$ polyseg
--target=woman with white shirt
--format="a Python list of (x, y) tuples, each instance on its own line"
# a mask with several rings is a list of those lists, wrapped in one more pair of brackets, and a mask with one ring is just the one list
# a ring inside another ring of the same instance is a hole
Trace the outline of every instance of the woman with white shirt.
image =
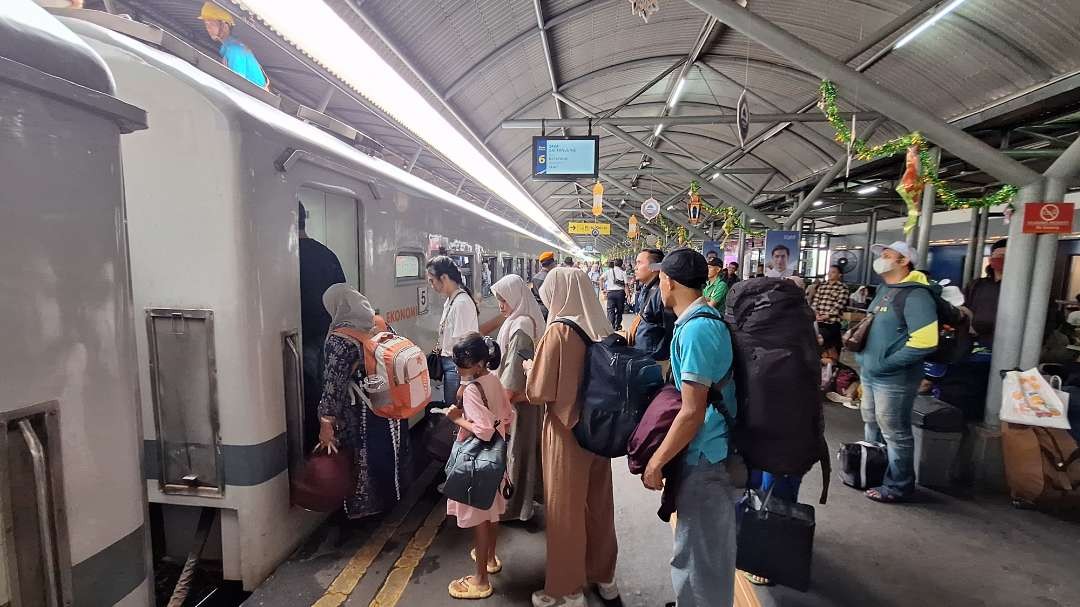
[(428, 281), (433, 290), (447, 298), (443, 308), (436, 343), (442, 363), (443, 373), (443, 402), (448, 405), (455, 404), (457, 392), (460, 385), (460, 376), (457, 368), (453, 361), (453, 347), (462, 336), (478, 330), (478, 309), (472, 294), (464, 284), (460, 271), (452, 259), (446, 256), (437, 256), (428, 261), (426, 265)]

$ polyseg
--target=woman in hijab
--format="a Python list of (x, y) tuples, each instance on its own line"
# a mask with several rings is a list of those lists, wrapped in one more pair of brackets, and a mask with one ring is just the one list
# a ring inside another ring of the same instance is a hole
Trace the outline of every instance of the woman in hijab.
[(499, 330), (496, 340), (503, 354), (501, 364), (497, 373), (511, 403), (515, 405), (517, 415), (510, 433), (511, 439), (508, 460), (508, 474), (515, 489), (502, 520), (530, 520), (535, 512), (535, 497), (541, 495), (543, 488), (541, 469), (540, 437), (544, 412), (540, 408), (531, 405), (525, 400), (526, 376), (523, 363), (533, 358), (535, 345), (546, 325), (540, 308), (524, 280), (519, 275), (509, 274), (490, 286), (497, 299), (500, 311), (505, 318)]
[(545, 588), (532, 594), (533, 607), (567, 606), (584, 607), (583, 591), (588, 583), (597, 583), (600, 596), (609, 602), (620, 595), (615, 580), (617, 545), (615, 533), (611, 461), (582, 449), (571, 432), (580, 417), (579, 389), (586, 360), (586, 343), (572, 328), (555, 320), (562, 319), (573, 322), (593, 340), (599, 341), (611, 334), (613, 330), (586, 274), (574, 268), (557, 268), (550, 272), (540, 290), (540, 297), (549, 311), (547, 329), (538, 343), (526, 386), (527, 399), (532, 403), (547, 406), (541, 434), (547, 551)]
[(409, 435), (406, 421), (388, 419), (375, 415), (356, 395), (365, 377), (362, 342), (376, 333), (390, 330), (383, 319), (377, 316), (367, 298), (347, 284), (341, 283), (329, 287), (323, 297), (323, 304), (332, 317), (331, 328), (325, 343), (325, 363), (323, 391), (318, 410), (320, 424), (319, 447), (333, 453), (339, 448), (351, 450), (355, 480), (354, 488), (344, 504), (348, 518), (356, 519), (387, 511), (400, 500), (408, 485)]

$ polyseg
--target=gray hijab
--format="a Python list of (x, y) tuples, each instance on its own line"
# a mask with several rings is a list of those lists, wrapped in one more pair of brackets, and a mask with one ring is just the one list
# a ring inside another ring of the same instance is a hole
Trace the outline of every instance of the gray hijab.
[(331, 324), (331, 330), (346, 326), (369, 333), (374, 327), (375, 312), (368, 299), (351, 286), (345, 283), (337, 283), (327, 289), (323, 296), (323, 304), (332, 319)]

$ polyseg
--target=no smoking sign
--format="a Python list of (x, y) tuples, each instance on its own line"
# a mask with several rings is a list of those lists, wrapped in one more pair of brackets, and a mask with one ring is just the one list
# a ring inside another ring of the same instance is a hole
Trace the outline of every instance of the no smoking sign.
[(1043, 234), (1053, 233), (1066, 234), (1072, 231), (1074, 203), (1054, 203), (1040, 202), (1025, 204), (1024, 209), (1022, 231), (1026, 233)]

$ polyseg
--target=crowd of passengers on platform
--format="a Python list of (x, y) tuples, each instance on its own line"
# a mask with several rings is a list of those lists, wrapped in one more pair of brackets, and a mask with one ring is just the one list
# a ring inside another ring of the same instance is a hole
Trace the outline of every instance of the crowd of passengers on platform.
[[(736, 492), (724, 464), (729, 455), (726, 421), (717, 404), (736, 416), (734, 387), (729, 383), (711, 397), (709, 388), (722, 383), (733, 363), (731, 335), (723, 322), (688, 322), (703, 313), (720, 318), (732, 287), (740, 281), (737, 266), (683, 247), (669, 252), (649, 248), (638, 253), (628, 274), (622, 260), (580, 267), (569, 257), (560, 265), (551, 251), (539, 255), (540, 271), (528, 279), (510, 274), (491, 284), (490, 273), (481, 278), (482, 289), (495, 297), (502, 315), (481, 325), (477, 298), (466, 286), (459, 268), (447, 255), (434, 256), (426, 263), (427, 281), (445, 299), (435, 348), (442, 368), (442, 393), (432, 399), (447, 404), (446, 419), (458, 427), (457, 441), (474, 435), (488, 441), (496, 432), (509, 441), (508, 476), (515, 489), (509, 499), (500, 492), (490, 508), (479, 509), (449, 500), (446, 509), (461, 528), (473, 529), (475, 572), (450, 582), (449, 595), (459, 598), (484, 598), (496, 592), (493, 580), (504, 566), (496, 551), (499, 523), (532, 520), (541, 510), (547, 541), (545, 582), (532, 596), (534, 606), (585, 605), (584, 593), (594, 586), (605, 601), (620, 595), (615, 579), (618, 547), (611, 461), (581, 448), (572, 431), (580, 416), (580, 389), (588, 344), (564, 320), (570, 321), (596, 342), (619, 330), (625, 312), (634, 312), (622, 336), (658, 361), (682, 397), (682, 409), (640, 478), (647, 490), (663, 490), (667, 465), (677, 459), (683, 464), (675, 510), (671, 580), (680, 606), (731, 604), (735, 572)], [(834, 375), (857, 368), (857, 378), (829, 397), (861, 410), (867, 439), (886, 443), (889, 462), (883, 485), (865, 491), (870, 500), (892, 504), (910, 498), (915, 490), (911, 412), (915, 395), (929, 390), (923, 359), (937, 347), (937, 321), (925, 274), (913, 270), (917, 252), (903, 242), (874, 246), (874, 269), (883, 281), (869, 301), (858, 305), (878, 312), (854, 367), (841, 364), (840, 330), (853, 295), (835, 265), (824, 280), (805, 287), (800, 277), (749, 279), (789, 281), (806, 292), (807, 321), (816, 331), (822, 367)], [(304, 212), (301, 206), (301, 278), (307, 399), (317, 407), (318, 444), (329, 451), (346, 445), (353, 453), (355, 485), (343, 508), (351, 519), (387, 512), (401, 498), (411, 479), (409, 461), (413, 454), (407, 422), (376, 417), (367, 407), (352, 407), (347, 384), (362, 379), (361, 347), (348, 333), (386, 330), (369, 299), (348, 285), (333, 252), (304, 234)], [(981, 344), (990, 344), (1005, 250), (1004, 240), (994, 245), (987, 276), (969, 287), (967, 303)], [(801, 477), (750, 470), (750, 484), (797, 502)], [(901, 318), (886, 303), (902, 289), (911, 289)], [(1078, 312), (1059, 331), (1071, 343)], [(748, 575), (755, 584), (769, 581)]]

